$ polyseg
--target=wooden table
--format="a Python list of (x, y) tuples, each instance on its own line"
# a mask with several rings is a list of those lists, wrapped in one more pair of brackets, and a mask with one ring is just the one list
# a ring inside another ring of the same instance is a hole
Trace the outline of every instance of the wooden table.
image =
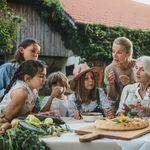
[[(135, 150), (141, 148), (140, 150), (146, 150), (147, 146), (149, 150), (150, 146), (150, 133), (147, 134), (139, 138), (132, 140), (128, 140), (130, 141), (112, 139), (102, 138), (97, 139), (90, 142), (80, 142), (78, 137), (82, 136), (75, 133), (65, 133), (60, 136), (62, 137), (57, 137), (41, 138), (41, 140), (43, 140), (51, 150), (119, 150), (123, 149), (121, 147), (126, 147), (128, 144), (130, 148), (132, 145), (136, 145), (130, 149)], [(95, 123), (93, 122), (89, 123), (85, 122), (82, 120), (75, 120), (74, 118), (70, 117), (63, 117), (63, 119), (70, 127), (70, 128), (75, 130), (76, 129), (84, 127), (93, 125)], [(122, 146), (120, 147), (119, 145), (118, 147), (118, 144)], [(130, 150), (129, 148), (128, 150)], [(135, 149), (134, 148), (135, 146)]]

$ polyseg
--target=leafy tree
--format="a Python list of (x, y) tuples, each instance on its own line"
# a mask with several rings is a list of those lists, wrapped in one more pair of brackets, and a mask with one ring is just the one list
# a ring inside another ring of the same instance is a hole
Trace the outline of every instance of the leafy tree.
[(7, 6), (6, 0), (0, 0), (0, 50), (7, 51), (9, 50), (14, 46), (11, 44), (12, 40), (15, 41), (15, 37), (17, 36), (16, 30), (19, 29), (19, 24), (22, 20), (23, 21), (25, 22), (26, 20), (18, 16), (15, 16), (13, 12), (13, 9), (12, 9), (8, 7)]

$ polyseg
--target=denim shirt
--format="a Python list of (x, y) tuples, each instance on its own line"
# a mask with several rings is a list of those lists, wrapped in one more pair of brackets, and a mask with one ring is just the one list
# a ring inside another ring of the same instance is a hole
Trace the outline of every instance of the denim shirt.
[[(6, 63), (0, 66), (0, 97), (2, 97), (6, 89), (6, 88), (10, 82), (12, 78), (13, 77), (15, 72), (18, 68), (20, 65), (18, 62), (16, 63)], [(39, 105), (40, 101), (40, 99), (38, 96), (36, 102), (35, 106), (38, 111), (40, 111), (40, 103)]]

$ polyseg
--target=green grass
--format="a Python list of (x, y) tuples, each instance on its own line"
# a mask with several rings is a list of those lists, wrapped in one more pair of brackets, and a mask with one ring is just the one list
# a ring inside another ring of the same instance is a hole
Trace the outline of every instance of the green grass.
[(42, 101), (45, 96), (39, 96), (40, 98), (40, 107), (42, 102)]

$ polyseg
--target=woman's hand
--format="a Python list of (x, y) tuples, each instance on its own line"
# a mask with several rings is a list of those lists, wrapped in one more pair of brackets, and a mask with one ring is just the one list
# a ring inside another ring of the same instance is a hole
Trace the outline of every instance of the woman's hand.
[(105, 108), (107, 109), (103, 109), (104, 113), (106, 117), (114, 118), (114, 113), (113, 109), (109, 108)]
[(142, 113), (146, 113), (144, 112), (146, 107), (145, 107), (142, 105), (140, 100), (138, 100), (134, 106), (133, 104), (133, 106), (135, 110), (139, 110), (140, 111), (136, 114), (138, 115)]
[(119, 78), (121, 82), (123, 85), (127, 85), (130, 84), (130, 78), (128, 76), (124, 75), (120, 75)]
[(81, 117), (81, 111), (77, 110), (74, 112), (74, 118), (78, 120), (82, 119), (81, 118), (80, 115)]
[(113, 71), (112, 71), (108, 73), (106, 77), (108, 81), (110, 84), (114, 84), (115, 82), (114, 83), (115, 77), (115, 75)]
[(131, 106), (127, 106), (124, 102), (122, 108), (121, 112), (118, 113), (118, 116), (124, 116), (125, 114), (126, 113), (131, 110)]

